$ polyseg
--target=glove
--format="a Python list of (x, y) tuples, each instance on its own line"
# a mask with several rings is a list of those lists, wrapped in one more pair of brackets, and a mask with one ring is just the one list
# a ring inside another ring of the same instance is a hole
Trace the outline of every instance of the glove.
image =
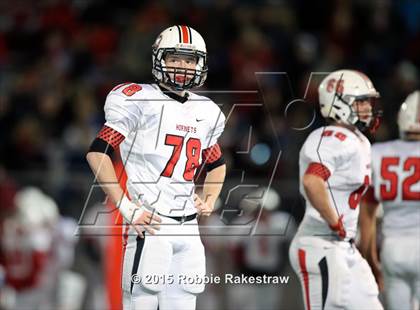
[(340, 239), (344, 239), (346, 237), (346, 233), (345, 228), (343, 222), (343, 215), (341, 215), (338, 220), (336, 224), (328, 226), (338, 235)]

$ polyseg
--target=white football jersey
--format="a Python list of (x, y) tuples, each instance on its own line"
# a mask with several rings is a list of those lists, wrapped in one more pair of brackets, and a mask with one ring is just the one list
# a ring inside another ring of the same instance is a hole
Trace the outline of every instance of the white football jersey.
[(194, 187), (193, 180), (196, 168), (202, 163), (202, 151), (216, 144), (218, 138), (224, 130), (225, 118), (219, 107), (211, 99), (188, 92), (189, 98), (184, 104), (167, 96), (156, 84), (130, 84), (138, 86), (132, 87), (125, 85), (115, 88), (108, 94), (104, 108), (106, 121), (105, 125), (124, 135), (125, 139), (120, 145), (120, 152), (128, 179), (127, 186), (131, 199), (149, 203), (153, 207), (162, 215), (173, 216), (191, 215), (196, 212), (193, 201)]
[(381, 202), (384, 210), (383, 229), (384, 236), (397, 236), (418, 235), (420, 231), (420, 145), (420, 141), (413, 141), (396, 140), (383, 143), (375, 143), (372, 148), (373, 187), (376, 200)]
[(299, 233), (314, 235), (331, 235), (332, 232), (327, 223), (310, 203), (306, 196), (302, 183), (302, 179), (310, 163), (320, 163), (329, 169), (331, 174), (326, 183), (326, 185), (330, 200), (330, 205), (337, 210), (338, 214), (344, 216), (343, 220), (346, 231), (349, 238), (354, 238), (356, 234), (359, 210), (359, 204), (361, 197), (369, 184), (371, 176), (370, 160), (371, 160), (370, 142), (358, 129), (354, 132), (343, 127), (333, 126), (328, 126), (319, 128), (312, 132), (308, 137), (302, 147), (300, 153), (299, 167), (300, 173), (300, 192), (305, 197), (306, 203), (306, 209), (304, 218), (299, 229)]

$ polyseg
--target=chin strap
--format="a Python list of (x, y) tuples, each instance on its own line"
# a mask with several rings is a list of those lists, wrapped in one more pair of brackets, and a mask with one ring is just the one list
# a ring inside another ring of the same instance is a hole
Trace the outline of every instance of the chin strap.
[(366, 123), (359, 120), (353, 125), (359, 130), (359, 131), (364, 132), (368, 130), (369, 129), (369, 125)]
[(368, 123), (363, 122), (359, 120), (354, 124), (360, 131), (365, 132), (369, 130), (370, 133), (372, 134), (376, 132), (380, 125), (382, 116), (383, 115), (382, 110), (378, 110), (380, 111), (377, 111), (372, 114), (372, 118), (370, 122)]
[(370, 127), (369, 128), (370, 133), (372, 133), (372, 134), (376, 132), (376, 131), (379, 127), (381, 122), (381, 118), (379, 117), (375, 117), (372, 121), (372, 123)]

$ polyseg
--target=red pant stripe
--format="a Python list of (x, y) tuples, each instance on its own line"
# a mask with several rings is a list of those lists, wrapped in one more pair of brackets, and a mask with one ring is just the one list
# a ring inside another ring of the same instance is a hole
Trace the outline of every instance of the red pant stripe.
[(299, 263), (301, 271), (303, 277), (304, 285), (305, 296), (306, 308), (308, 310), (310, 310), (310, 305), (309, 286), (309, 278), (306, 266), (306, 253), (304, 250), (300, 249), (298, 251)]

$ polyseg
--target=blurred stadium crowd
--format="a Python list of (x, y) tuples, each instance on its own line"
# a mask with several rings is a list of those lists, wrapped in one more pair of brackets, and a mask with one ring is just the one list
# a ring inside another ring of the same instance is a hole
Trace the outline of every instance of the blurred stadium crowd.
[[(40, 187), (56, 200), (60, 215), (78, 220), (94, 178), (84, 160), (87, 149), (103, 123), (103, 106), (106, 95), (117, 84), (128, 81), (151, 83), (151, 46), (159, 32), (172, 24), (187, 24), (199, 31), (206, 41), (209, 59), (209, 74), (205, 87), (208, 96), (221, 105), (225, 114), (230, 115), (221, 142), (228, 165), (227, 183), (222, 197), (246, 175), (246, 181), (267, 186), (275, 168), (275, 180), (271, 185), (280, 197), (272, 209), (290, 212), (298, 222), (303, 212), (297, 181), (297, 153), (308, 132), (322, 122), (318, 116), (311, 124), (312, 112), (317, 103), (317, 75), (311, 72), (327, 72), (342, 68), (359, 69), (370, 77), (381, 95), (380, 104), (384, 112), (383, 123), (375, 139), (382, 140), (396, 138), (398, 134), (395, 116), (401, 102), (410, 92), (419, 87), (420, 47), (420, 2), (408, 0), (390, 0), (288, 1), (284, 0), (244, 1), (227, 0), (161, 1), (40, 0), (36, 1), (0, 1), (0, 170), (0, 183), (5, 181), (7, 173), (20, 187), (30, 185)], [(277, 272), (286, 259), (286, 250), (283, 247), (270, 272)], [(88, 247), (83, 247), (78, 253), (85, 253), (94, 262), (101, 259)], [(244, 265), (236, 248), (232, 252), (232, 261)], [(291, 101), (305, 98), (305, 103), (291, 106), (286, 116), (285, 111)], [(209, 249), (217, 253), (220, 245), (210, 245)], [(5, 201), (0, 201), (2, 209), (6, 208)], [(241, 266), (248, 270), (260, 267)], [(272, 75), (266, 72), (286, 72)], [(231, 203), (239, 205), (239, 198)]]

